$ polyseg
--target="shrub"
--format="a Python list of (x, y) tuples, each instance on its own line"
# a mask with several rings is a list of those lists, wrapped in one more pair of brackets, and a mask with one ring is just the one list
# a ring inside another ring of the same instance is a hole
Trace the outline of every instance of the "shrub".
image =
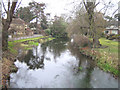
[(45, 32), (46, 34), (51, 35), (51, 30), (50, 29), (46, 29)]
[(105, 34), (103, 33), (101, 33), (101, 37), (105, 37)]
[(80, 47), (90, 47), (91, 49), (92, 44), (90, 40), (85, 36), (81, 35), (77, 35), (73, 37), (74, 43), (76, 45)]
[(50, 35), (52, 35), (54, 37), (59, 38), (63, 37), (67, 37), (67, 34), (66, 30), (67, 24), (62, 17), (60, 17), (56, 19), (50, 27)]
[(109, 34), (106, 38), (110, 40), (116, 39), (120, 39), (120, 35), (118, 34), (119, 35), (112, 34), (110, 36)]

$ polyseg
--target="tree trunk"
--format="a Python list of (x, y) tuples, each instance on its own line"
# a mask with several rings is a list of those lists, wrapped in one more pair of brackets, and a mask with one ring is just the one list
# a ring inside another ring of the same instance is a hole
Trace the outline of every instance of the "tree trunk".
[(6, 12), (7, 16), (7, 19), (3, 19), (2, 17), (2, 26), (3, 24), (2, 31), (2, 50), (4, 51), (8, 50), (8, 30), (10, 26), (10, 24), (12, 21), (13, 16), (16, 5), (18, 0), (15, 1), (17, 2), (12, 2), (12, 6), (10, 8), (10, 2), (8, 2), (8, 11)]
[(99, 43), (99, 38), (95, 35), (93, 38), (93, 48), (97, 48), (101, 46), (100, 41)]
[(9, 22), (7, 22), (5, 21), (2, 28), (2, 50), (5, 51), (8, 49), (8, 32), (9, 26)]
[(83, 0), (84, 2), (83, 2), (87, 12), (89, 21), (90, 29), (91, 33), (92, 31), (93, 39), (93, 48), (96, 47), (100, 47), (101, 46), (99, 40), (98, 34), (96, 30), (95, 22), (94, 17), (94, 11), (96, 4), (95, 6), (95, 2), (88, 2), (84, 3), (86, 2)]

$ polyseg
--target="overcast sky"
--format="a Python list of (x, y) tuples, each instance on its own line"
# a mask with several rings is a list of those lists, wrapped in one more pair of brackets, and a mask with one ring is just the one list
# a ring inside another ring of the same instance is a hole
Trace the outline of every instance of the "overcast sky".
[[(66, 14), (71, 13), (69, 12), (74, 10), (74, 6), (80, 3), (81, 0), (35, 0), (33, 1), (39, 2), (41, 2), (46, 3), (46, 7), (47, 6), (45, 11), (47, 12), (45, 13), (51, 13), (52, 16), (57, 15)], [(113, 4), (114, 4), (114, 7), (110, 8), (109, 9), (107, 13), (109, 15), (113, 12), (118, 8), (118, 4), (117, 4), (120, 0), (111, 0)], [(96, 0), (102, 2), (98, 5), (97, 10), (99, 10), (104, 7), (103, 4), (110, 1), (110, 0)], [(33, 0), (22, 0), (22, 2), (21, 6), (27, 6), (29, 2), (30, 2)]]
[[(56, 15), (60, 16), (62, 14), (67, 14), (65, 15), (70, 16), (71, 15), (70, 11), (74, 11), (74, 7), (79, 4), (81, 0), (33, 0), (40, 3), (45, 3), (46, 5), (45, 13), (46, 12), (47, 13), (51, 13), (52, 18), (55, 14)], [(110, 15), (118, 8), (118, 4), (117, 4), (120, 0), (111, 0), (112, 2), (114, 5), (113, 4), (114, 7), (108, 9), (108, 10), (107, 14)], [(104, 7), (103, 4), (110, 1), (110, 0), (97, 0), (97, 2), (100, 1), (100, 3), (97, 7), (98, 12), (100, 9)], [(20, 6), (21, 7), (27, 6), (29, 2), (34, 1), (32, 0), (22, 0), (22, 2)], [(3, 0), (4, 2), (7, 0)]]

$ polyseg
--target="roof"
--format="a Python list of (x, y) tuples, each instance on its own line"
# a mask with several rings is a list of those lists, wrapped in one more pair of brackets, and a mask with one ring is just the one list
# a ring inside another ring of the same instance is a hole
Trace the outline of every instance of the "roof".
[(12, 24), (17, 24), (21, 25), (25, 24), (25, 21), (19, 18), (13, 18), (12, 20)]
[(120, 30), (120, 27), (112, 25), (105, 28), (108, 30)]
[(107, 26), (109, 26), (113, 25), (118, 27), (119, 25), (120, 27), (120, 21), (112, 20), (111, 22), (110, 20), (107, 24)]

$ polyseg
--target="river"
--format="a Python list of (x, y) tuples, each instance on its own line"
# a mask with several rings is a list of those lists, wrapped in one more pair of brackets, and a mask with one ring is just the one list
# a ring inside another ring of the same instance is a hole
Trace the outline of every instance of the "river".
[(65, 40), (52, 40), (54, 41), (47, 42), (43, 44), (38, 44), (40, 45), (32, 48), (34, 49), (30, 50), (29, 50), (24, 53), (19, 55), (17, 61), (16, 59), (15, 64), (18, 69), (19, 70), (15, 73), (11, 73), (10, 78), (10, 88), (118, 88), (118, 80), (113, 78), (111, 74), (105, 72), (99, 69), (92, 60), (85, 57), (80, 54), (78, 49), (74, 47), (68, 42)]

